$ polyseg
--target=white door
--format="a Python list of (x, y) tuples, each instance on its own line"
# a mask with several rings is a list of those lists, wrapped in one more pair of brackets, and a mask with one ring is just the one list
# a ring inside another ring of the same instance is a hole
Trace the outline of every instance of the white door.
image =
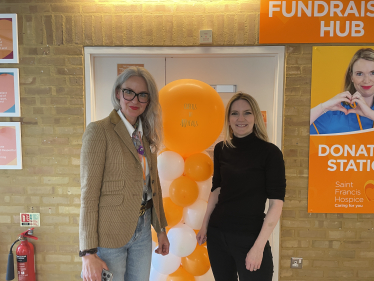
[[(180, 79), (196, 79), (211, 85), (231, 84), (237, 86), (236, 90), (250, 94), (257, 100), (262, 111), (266, 111), (267, 117), (267, 129), (270, 141), (281, 147), (282, 125), (283, 89), (284, 47), (220, 47), (204, 48), (198, 47), (190, 48), (154, 48), (148, 47), (130, 48), (86, 47), (85, 53), (86, 111), (86, 124), (106, 117), (113, 108), (110, 101), (110, 93), (117, 74), (117, 64), (143, 64), (155, 78), (159, 90), (168, 83)], [(279, 240), (280, 228), (278, 223), (269, 240), (273, 250), (274, 272), (273, 281), (278, 281), (279, 267)], [(219, 93), (225, 105), (234, 93)]]

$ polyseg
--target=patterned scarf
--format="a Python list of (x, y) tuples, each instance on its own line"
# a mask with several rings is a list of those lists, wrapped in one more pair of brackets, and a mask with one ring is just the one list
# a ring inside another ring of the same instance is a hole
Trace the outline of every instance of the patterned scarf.
[(135, 147), (139, 155), (144, 156), (144, 148), (142, 144), (141, 133), (138, 131), (139, 127), (139, 118), (138, 118), (134, 126), (134, 131), (132, 134), (132, 140)]

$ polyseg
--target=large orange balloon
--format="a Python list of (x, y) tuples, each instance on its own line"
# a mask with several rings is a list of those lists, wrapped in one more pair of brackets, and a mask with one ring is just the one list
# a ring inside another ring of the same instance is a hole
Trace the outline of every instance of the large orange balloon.
[(185, 161), (184, 174), (189, 177), (196, 181), (204, 181), (208, 179), (213, 173), (213, 163), (210, 157), (207, 155), (203, 153), (197, 153), (188, 157)]
[(172, 82), (163, 87), (160, 91), (160, 102), (163, 114), (164, 142), (165, 146), (181, 155), (184, 158), (195, 153), (201, 152), (207, 148), (215, 141), (222, 131), (224, 120), (224, 105), (222, 100), (218, 93), (209, 85), (203, 82), (192, 79), (180, 79)]
[(174, 226), (180, 222), (183, 216), (183, 207), (180, 206), (176, 204), (172, 201), (170, 197), (164, 197), (163, 200), (163, 205), (166, 218), (169, 227), (173, 227)]
[(194, 251), (189, 256), (185, 257), (184, 256), (181, 260), (182, 265), (186, 271), (195, 276), (199, 276), (203, 275), (209, 270), (210, 266), (210, 264), (207, 249), (203, 246), (197, 245)]
[(168, 275), (166, 280), (169, 281), (195, 281), (195, 280), (194, 276), (189, 273), (181, 266), (173, 273)]
[(170, 185), (169, 190), (169, 195), (172, 201), (177, 205), (182, 207), (186, 207), (194, 203), (198, 197), (199, 191), (198, 186), (195, 181), (194, 181), (188, 177), (184, 176), (181, 176), (173, 181)]

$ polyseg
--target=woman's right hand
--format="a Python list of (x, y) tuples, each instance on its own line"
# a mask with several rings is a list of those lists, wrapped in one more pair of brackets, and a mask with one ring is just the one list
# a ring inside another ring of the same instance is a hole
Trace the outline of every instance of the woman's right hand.
[(98, 257), (96, 253), (91, 255), (87, 255), (82, 257), (82, 275), (83, 281), (97, 281), (101, 280), (102, 269), (103, 270), (104, 269), (108, 270), (108, 268), (105, 262)]
[(349, 91), (346, 91), (339, 94), (338, 94), (329, 100), (321, 104), (323, 109), (327, 111), (337, 111), (337, 110), (341, 111), (346, 114), (348, 114), (348, 109), (347, 109), (341, 105), (341, 101), (342, 102), (352, 103), (352, 96)]
[(322, 115), (328, 111), (337, 111), (337, 110), (341, 111), (347, 115), (348, 113), (348, 109), (347, 109), (341, 105), (341, 102), (345, 102), (352, 103), (352, 96), (349, 91), (345, 91), (345, 92), (338, 94), (332, 98), (323, 103), (319, 104), (310, 110), (310, 125), (318, 118)]
[(200, 246), (201, 245), (206, 242), (207, 238), (207, 227), (205, 227), (203, 226), (200, 230), (196, 236), (197, 242), (198, 242)]

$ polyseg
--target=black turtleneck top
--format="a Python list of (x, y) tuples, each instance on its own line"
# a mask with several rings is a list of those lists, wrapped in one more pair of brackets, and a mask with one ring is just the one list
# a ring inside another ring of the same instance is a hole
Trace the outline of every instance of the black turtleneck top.
[(233, 137), (232, 142), (236, 148), (232, 148), (225, 146), (222, 141), (216, 145), (214, 151), (214, 170), (212, 191), (221, 186), (218, 202), (212, 213), (209, 222), (209, 226), (217, 228), (223, 231), (239, 233), (249, 235), (258, 235), (262, 227), (263, 221), (265, 216), (264, 211), (267, 198), (284, 200), (286, 183), (284, 162), (282, 153), (278, 147), (271, 143), (261, 140), (252, 133), (244, 138)]

